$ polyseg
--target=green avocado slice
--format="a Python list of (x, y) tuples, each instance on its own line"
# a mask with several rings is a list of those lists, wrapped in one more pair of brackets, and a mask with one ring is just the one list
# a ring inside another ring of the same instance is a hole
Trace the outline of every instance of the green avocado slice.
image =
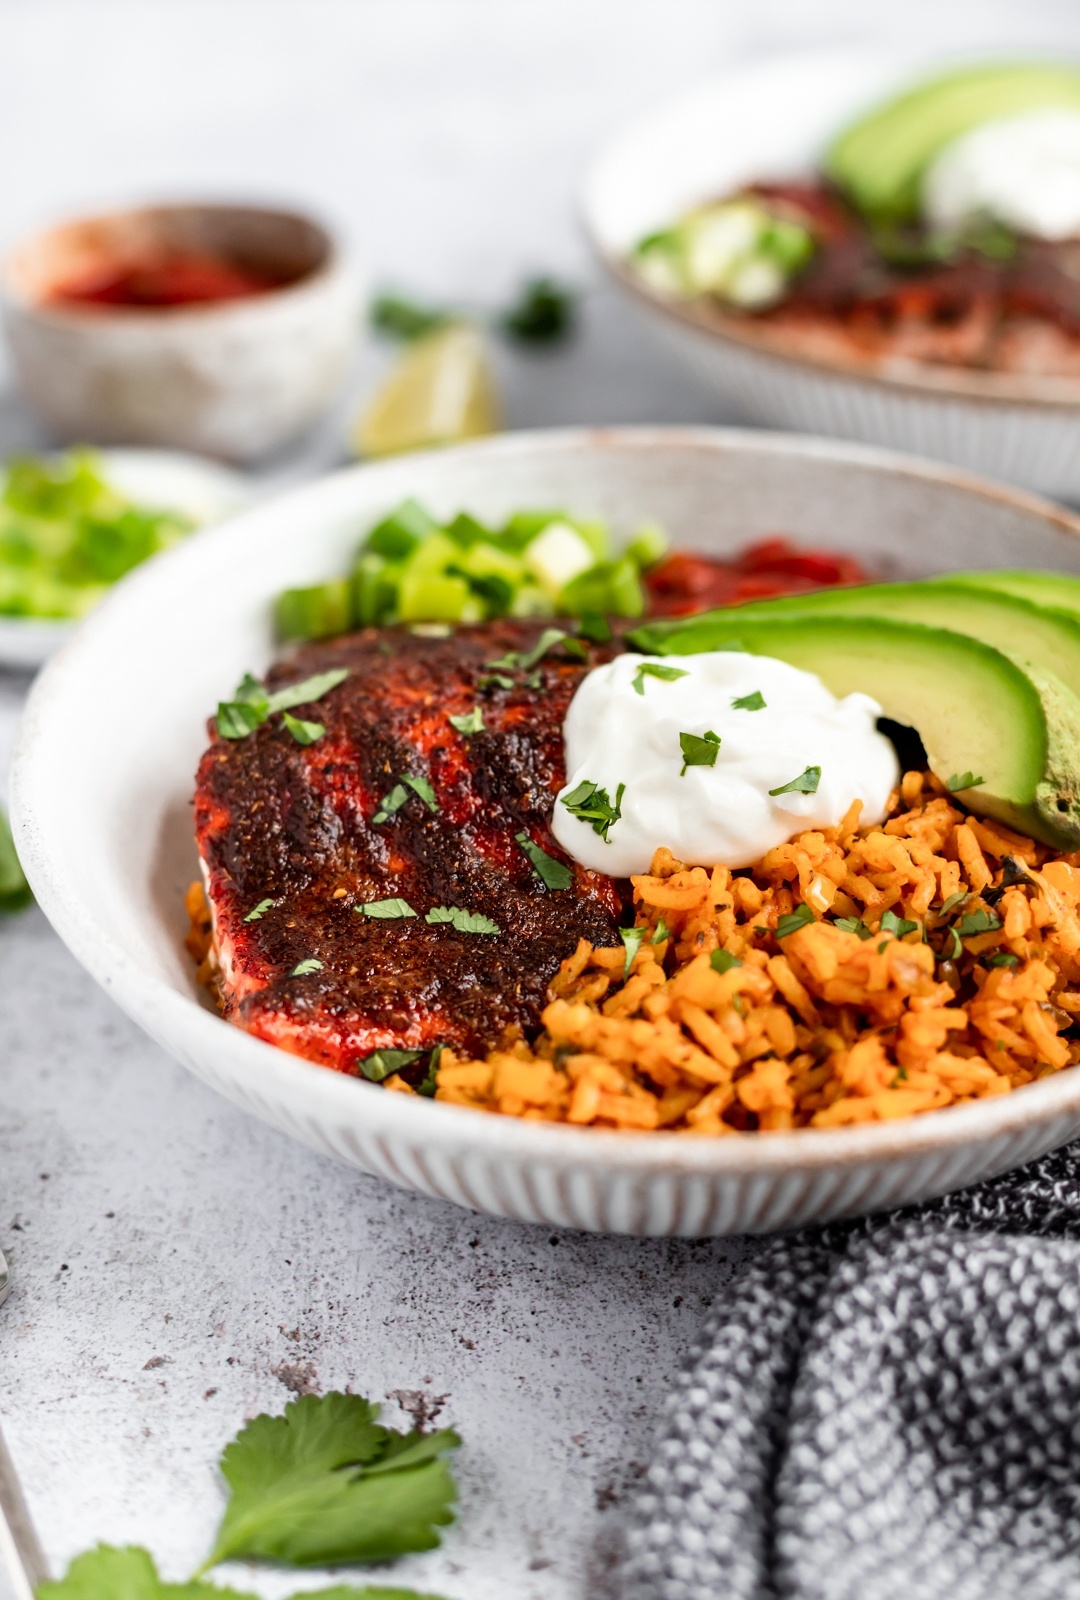
[(969, 635), (1021, 659), (1039, 672), (1054, 675), (1080, 698), (1080, 619), (1066, 610), (1046, 608), (1030, 600), (988, 588), (972, 586), (952, 577), (943, 580), (819, 589), (810, 593), (752, 602), (738, 608), (740, 613), (762, 618), (783, 615), (861, 615), (916, 622)]
[(1080, 577), (1065, 573), (1026, 569), (1022, 570), (990, 570), (949, 574), (947, 581), (1003, 593), (1080, 617)]
[(882, 222), (905, 222), (918, 216), (921, 179), (927, 167), (949, 143), (987, 121), (1042, 108), (1080, 109), (1080, 73), (1075, 68), (1048, 63), (1001, 62), (970, 67), (922, 82), (879, 105), (840, 132), (823, 157), (823, 170), (870, 219)]
[(1007, 655), (967, 635), (914, 623), (854, 616), (777, 616), (768, 620), (749, 616), (747, 608), (730, 608), (679, 621), (647, 623), (627, 636), (632, 647), (651, 654), (682, 655), (724, 649), (774, 657), (816, 674), (838, 697), (859, 690), (877, 699), (885, 716), (920, 733), (931, 769), (944, 781), (969, 773), (983, 782), (962, 791), (963, 805), (1062, 850), (1080, 848), (1080, 701), (1049, 675), (1033, 674)]

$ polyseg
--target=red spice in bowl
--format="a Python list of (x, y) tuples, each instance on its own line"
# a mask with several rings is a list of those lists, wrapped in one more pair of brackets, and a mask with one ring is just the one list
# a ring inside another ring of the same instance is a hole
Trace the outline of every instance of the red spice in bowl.
[(104, 256), (100, 262), (52, 285), (45, 297), (46, 302), (59, 305), (152, 308), (160, 309), (235, 300), (269, 292), (290, 281), (290, 276), (268, 269), (237, 263), (222, 255), (192, 251), (176, 251), (132, 256)]

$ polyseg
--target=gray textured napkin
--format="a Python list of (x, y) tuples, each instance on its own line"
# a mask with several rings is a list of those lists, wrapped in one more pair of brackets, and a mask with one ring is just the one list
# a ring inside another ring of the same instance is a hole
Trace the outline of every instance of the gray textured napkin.
[(624, 1592), (628, 1600), (1069, 1600), (1080, 1600), (1080, 1144), (1004, 1178), (890, 1218), (779, 1237), (754, 1259), (705, 1327), (666, 1409), (661, 1438), (631, 1517)]

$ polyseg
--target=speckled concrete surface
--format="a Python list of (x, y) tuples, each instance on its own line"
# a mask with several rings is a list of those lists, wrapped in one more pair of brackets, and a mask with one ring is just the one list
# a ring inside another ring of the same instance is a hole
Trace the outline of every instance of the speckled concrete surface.
[[(238, 1113), (180, 1070), (113, 1008), (34, 911), (0, 923), (0, 1239), (18, 1288), (0, 1316), (0, 1414), (53, 1568), (98, 1539), (147, 1543), (171, 1577), (183, 1577), (206, 1553), (222, 1502), (212, 1463), (243, 1418), (307, 1388), (344, 1387), (432, 1411), (461, 1429), (461, 1520), (439, 1552), (399, 1564), (392, 1579), (466, 1600), (599, 1600), (622, 1497), (646, 1455), (655, 1410), (703, 1312), (750, 1247), (731, 1242), (644, 1242), (552, 1234), (466, 1215), (335, 1167)], [(1073, 0), (938, 5), (767, 0), (752, 9), (721, 0), (291, 0), (0, 0), (0, 143), (5, 175), (0, 234), (7, 241), (40, 217), (75, 204), (162, 191), (308, 195), (357, 238), (376, 278), (450, 298), (491, 301), (531, 266), (591, 278), (571, 198), (580, 164), (606, 127), (736, 54), (887, 29), (948, 39), (1051, 38), (1074, 26)], [(500, 358), (509, 419), (516, 426), (578, 421), (707, 419), (716, 412), (638, 340), (608, 296), (590, 291), (582, 340), (562, 354)], [(0, 673), (0, 775), (5, 771), (25, 683)], [(269, 1598), (320, 1582), (246, 1571), (221, 1574)], [(0, 453), (34, 437), (15, 407), (0, 396)], [(333, 425), (301, 452), (291, 471), (333, 459)], [(361, 384), (381, 358), (369, 351), (361, 361)]]

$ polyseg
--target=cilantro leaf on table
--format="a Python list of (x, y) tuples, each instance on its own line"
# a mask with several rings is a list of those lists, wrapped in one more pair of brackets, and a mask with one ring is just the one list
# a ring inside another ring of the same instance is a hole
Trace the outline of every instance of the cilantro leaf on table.
[[(199, 1580), (178, 1584), (167, 1582), (158, 1575), (152, 1556), (140, 1547), (99, 1546), (73, 1559), (64, 1579), (44, 1583), (37, 1590), (38, 1600), (256, 1600), (249, 1593)], [(440, 1600), (440, 1597), (399, 1588), (337, 1585), (332, 1588), (306, 1592), (304, 1596), (294, 1596), (292, 1600)]]
[(377, 1423), (378, 1407), (359, 1396), (331, 1393), (321, 1398), (305, 1396), (287, 1405), (283, 1416), (259, 1415), (225, 1449), (220, 1467), (232, 1493), (213, 1550), (202, 1571), (230, 1558), (264, 1559), (300, 1566), (389, 1560), (406, 1553), (434, 1548), (439, 1542), (438, 1528), (453, 1521), (456, 1487), (443, 1454), (461, 1443), (454, 1431), (397, 1433)]

